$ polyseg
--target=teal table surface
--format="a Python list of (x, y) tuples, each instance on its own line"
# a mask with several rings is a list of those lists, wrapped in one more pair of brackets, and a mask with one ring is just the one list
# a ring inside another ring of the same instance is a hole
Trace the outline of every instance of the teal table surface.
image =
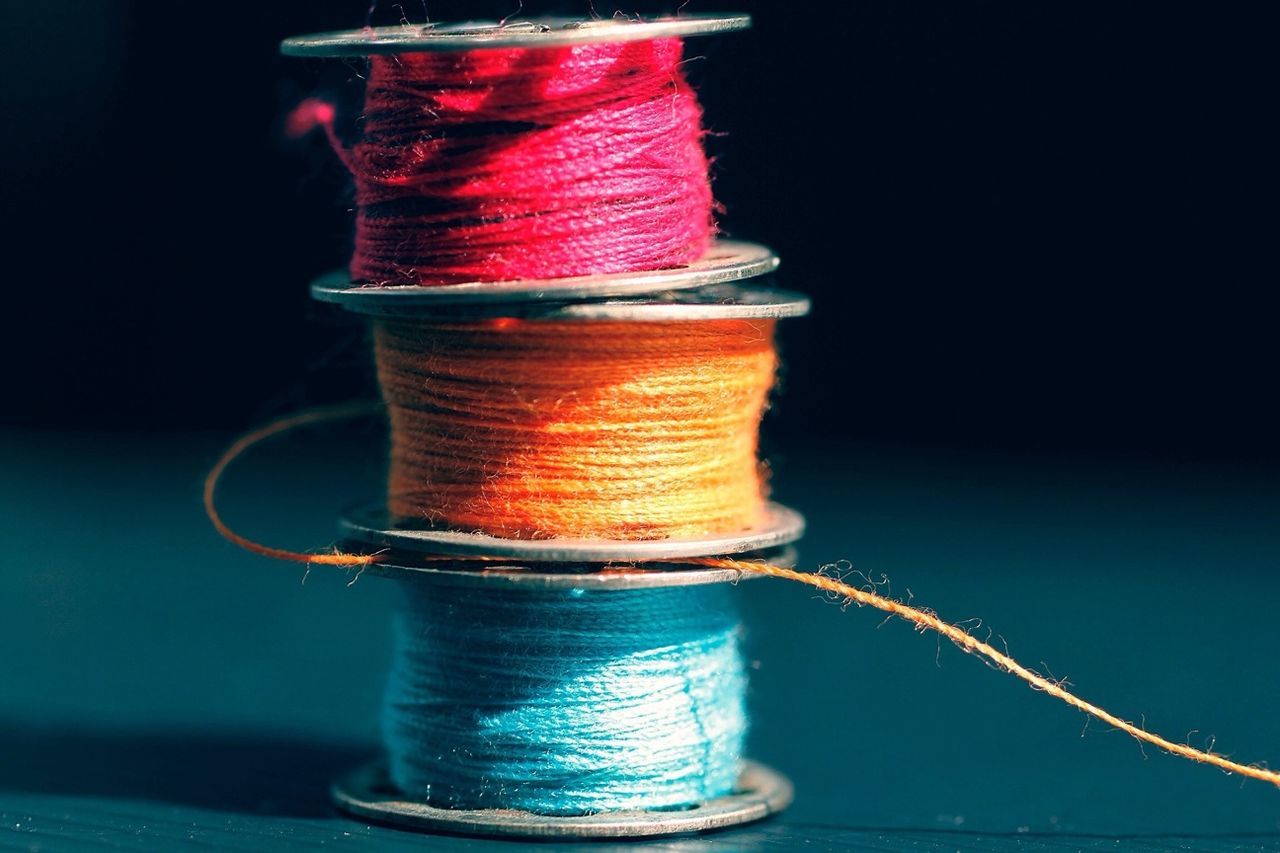
[[(406, 832), (346, 818), (327, 805), (328, 780), (376, 752), (378, 700), (389, 653), (389, 581), (274, 563), (241, 552), (212, 533), (199, 506), (200, 480), (226, 436), (108, 435), (0, 431), (0, 522), (5, 542), (0, 591), (0, 850), (321, 848), (334, 850), (515, 849), (532, 845)], [(1280, 488), (1271, 472), (1156, 462), (987, 456), (852, 445), (795, 448), (773, 455), (775, 496), (808, 516), (802, 566), (841, 561), (949, 618), (1006, 642), (1016, 658), (1071, 683), (1082, 696), (1158, 732), (1247, 761), (1280, 761), (1280, 677), (1276, 612), (1280, 589)], [(648, 844), (665, 850), (844, 849), (1280, 849), (1280, 791), (1148, 749), (940, 641), (866, 609), (842, 608), (793, 583), (764, 580), (739, 585), (752, 669), (752, 755), (788, 773), (798, 798), (785, 815), (744, 828)], [(226, 514), (249, 533), (297, 548), (325, 544), (341, 504), (377, 494), (378, 463), (356, 433), (304, 435), (263, 448), (232, 471), (224, 497)]]

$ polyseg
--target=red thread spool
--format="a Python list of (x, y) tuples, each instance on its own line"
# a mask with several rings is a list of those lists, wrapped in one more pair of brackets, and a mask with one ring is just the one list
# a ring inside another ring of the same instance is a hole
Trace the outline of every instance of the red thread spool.
[(673, 37), (641, 41), (592, 43), (559, 47), (483, 49), (457, 53), (412, 53), (372, 57), (359, 140), (345, 148), (334, 130), (334, 113), (309, 100), (289, 120), (293, 132), (321, 123), (354, 177), (357, 203), (356, 246), (350, 269), (353, 280), (379, 284), (441, 285), (463, 282), (553, 278), (679, 267), (697, 260), (709, 246), (714, 229), (700, 106), (681, 69), (683, 41)]

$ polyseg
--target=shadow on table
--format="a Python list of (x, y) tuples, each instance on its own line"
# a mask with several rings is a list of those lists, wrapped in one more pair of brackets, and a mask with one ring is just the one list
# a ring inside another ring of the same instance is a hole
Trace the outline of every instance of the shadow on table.
[(24, 724), (0, 723), (0, 791), (150, 800), (194, 807), (280, 816), (308, 817), (330, 813), (328, 787), (333, 778), (369, 758), (374, 748), (368, 745), (314, 742), (255, 732), (153, 732), (130, 730), (55, 729)]

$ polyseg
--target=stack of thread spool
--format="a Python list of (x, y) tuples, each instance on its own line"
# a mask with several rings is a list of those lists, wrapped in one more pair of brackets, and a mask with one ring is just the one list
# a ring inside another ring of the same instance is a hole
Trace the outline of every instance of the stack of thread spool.
[(733, 569), (699, 567), (697, 559), (734, 554), (785, 565), (804, 524), (796, 513), (767, 501), (756, 437), (776, 371), (775, 322), (808, 311), (805, 298), (747, 281), (774, 271), (778, 259), (758, 245), (716, 240), (699, 104), (682, 71), (683, 38), (746, 28), (746, 16), (693, 16), (644, 22), (619, 20), (370, 29), (288, 39), (283, 52), (305, 57), (369, 57), (363, 116), (344, 123), (326, 103), (308, 102), (293, 116), (294, 126), (323, 125), (357, 188), (356, 251), (349, 270), (315, 282), (313, 296), (372, 317), (379, 378), (391, 425), (391, 466), (386, 499), (343, 519), (344, 535), (380, 555), (372, 571), (397, 578), (404, 592), (383, 719), (387, 758), (335, 784), (335, 801), (359, 815), (419, 828), (539, 836), (642, 836), (707, 829), (758, 819), (785, 807), (792, 793), (786, 778), (742, 757), (747, 718)]
[(357, 209), (356, 251), (349, 270), (315, 282), (313, 296), (372, 317), (379, 378), (391, 425), (391, 467), (386, 498), (342, 519), (352, 549), (313, 556), (255, 543), (227, 527), (213, 506), (216, 484), (229, 462), (257, 441), (323, 415), (296, 415), (240, 438), (205, 479), (205, 507), (218, 532), (245, 548), (276, 558), (355, 567), (398, 579), (403, 593), (384, 715), (386, 757), (334, 783), (334, 800), (354, 814), (404, 826), (491, 835), (586, 837), (649, 836), (717, 828), (766, 817), (788, 805), (792, 787), (782, 775), (741, 757), (748, 722), (734, 582), (764, 575), (802, 583), (845, 602), (869, 606), (947, 639), (996, 668), (1145, 743), (1196, 762), (1280, 785), (1280, 773), (1166, 739), (1087, 701), (937, 614), (828, 576), (791, 569), (803, 519), (767, 499), (756, 436), (776, 370), (775, 322), (807, 312), (807, 299), (753, 281), (774, 271), (778, 259), (760, 245), (715, 240), (700, 108), (681, 70), (683, 38), (744, 28), (746, 16), (701, 16), (647, 22), (550, 20), (522, 24), (406, 27), (322, 34), (285, 40), (283, 51), (296, 56), (369, 58), (365, 111), (347, 134), (330, 104), (306, 101), (290, 119), (294, 131), (321, 125), (355, 180)]

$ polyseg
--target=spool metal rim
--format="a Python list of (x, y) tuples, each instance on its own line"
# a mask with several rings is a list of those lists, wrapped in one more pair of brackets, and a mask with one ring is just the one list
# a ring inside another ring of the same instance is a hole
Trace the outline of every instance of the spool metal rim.
[(470, 557), (492, 557), (534, 562), (597, 563), (616, 561), (646, 561), (731, 555), (764, 550), (795, 542), (803, 535), (805, 522), (798, 512), (776, 503), (766, 503), (761, 523), (757, 527), (730, 534), (693, 538), (676, 538), (641, 540), (572, 539), (517, 539), (431, 527), (424, 521), (392, 519), (382, 503), (359, 507), (344, 513), (339, 525), (343, 536), (375, 547), (387, 547), (417, 554)]
[(568, 46), (591, 43), (636, 41), (670, 37), (690, 37), (744, 30), (751, 26), (751, 17), (745, 14), (690, 14), (644, 21), (621, 18), (590, 20), (562, 17), (546, 17), (508, 22), (464, 22), (460, 23), (388, 26), (317, 33), (286, 38), (279, 47), (285, 56), (320, 58), (345, 58), (384, 54), (466, 51), (487, 48), (534, 48)]
[(757, 285), (719, 284), (687, 290), (676, 290), (642, 296), (566, 303), (520, 302), (507, 304), (429, 305), (397, 303), (393, 300), (367, 299), (355, 294), (352, 299), (320, 297), (326, 301), (337, 302), (348, 310), (381, 318), (447, 322), (480, 321), (499, 318), (571, 322), (586, 321), (668, 322), (743, 319), (781, 319), (803, 316), (808, 313), (811, 303), (807, 297), (791, 291)]
[[(373, 575), (435, 585), (470, 588), (500, 586), (530, 590), (585, 590), (606, 592), (707, 585), (757, 579), (763, 575), (753, 572), (670, 562), (631, 565), (588, 563), (563, 564), (552, 567), (542, 564), (521, 565), (512, 561), (487, 562), (434, 560), (428, 564), (392, 555), (363, 569)], [(743, 560), (760, 560), (772, 565), (790, 568), (796, 564), (797, 555), (793, 546), (781, 547), (744, 556)]]
[(694, 833), (753, 822), (783, 811), (793, 799), (793, 786), (785, 776), (762, 764), (744, 761), (735, 792), (685, 810), (643, 810), (607, 812), (576, 816), (549, 816), (518, 810), (496, 809), (469, 810), (441, 808), (409, 800), (392, 787), (384, 761), (379, 760), (363, 766), (332, 784), (330, 797), (340, 809), (357, 817), (405, 828), (487, 836), (512, 836), (530, 838), (635, 838)]
[(314, 299), (338, 304), (351, 310), (369, 313), (399, 312), (411, 309), (430, 309), (446, 305), (473, 305), (551, 302), (578, 299), (629, 296), (698, 287), (747, 279), (773, 272), (779, 266), (779, 258), (766, 246), (740, 241), (716, 241), (699, 260), (682, 267), (660, 270), (615, 273), (558, 278), (484, 282), (480, 281), (433, 286), (409, 284), (371, 284), (351, 281), (345, 271), (336, 271), (320, 277), (310, 287)]

